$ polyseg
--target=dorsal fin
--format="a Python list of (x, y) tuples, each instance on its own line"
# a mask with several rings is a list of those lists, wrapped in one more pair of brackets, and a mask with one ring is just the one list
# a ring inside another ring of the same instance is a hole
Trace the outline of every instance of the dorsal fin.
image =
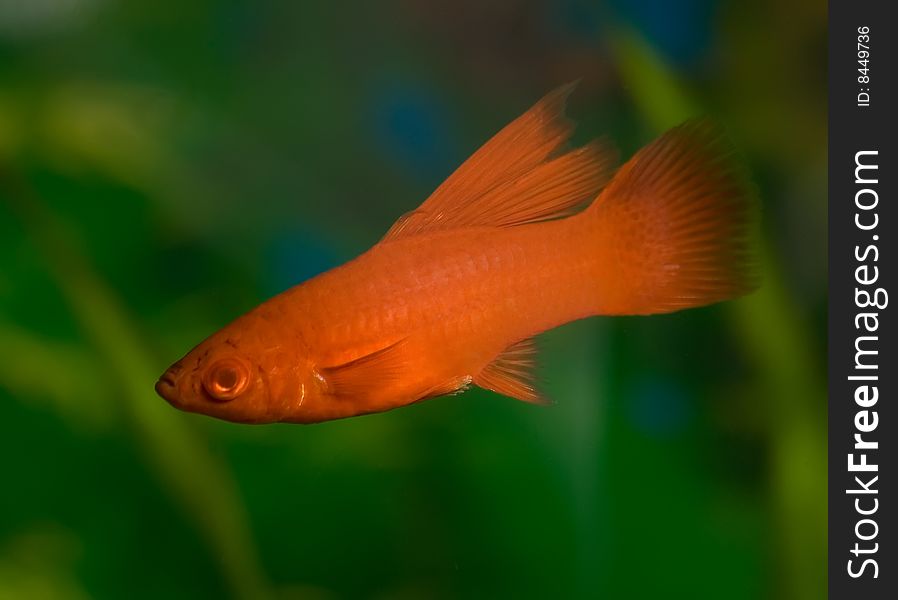
[(530, 403), (541, 404), (550, 403), (535, 388), (534, 375), (536, 352), (536, 346), (533, 337), (518, 342), (510, 346), (488, 365), (478, 375), (474, 377), (473, 382), (480, 387)]
[(404, 338), (388, 346), (344, 364), (323, 368), (319, 371), (329, 393), (335, 396), (362, 400), (374, 389), (401, 378), (409, 363)]
[(568, 84), (550, 93), (526, 112), (504, 128), (478, 150), (441, 184), (419, 208), (401, 217), (381, 240), (388, 241), (431, 231), (473, 226), (510, 226), (565, 216), (580, 204), (595, 197), (609, 179), (616, 160), (616, 153), (603, 142), (594, 142), (576, 150), (565, 153), (559, 153), (571, 135), (573, 127), (564, 115), (565, 101), (576, 85)]

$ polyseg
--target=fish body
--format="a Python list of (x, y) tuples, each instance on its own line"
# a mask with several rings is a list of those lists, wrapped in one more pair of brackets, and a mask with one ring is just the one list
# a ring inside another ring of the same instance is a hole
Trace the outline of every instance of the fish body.
[(614, 152), (600, 142), (567, 152), (562, 151), (571, 129), (562, 114), (568, 87), (547, 96), (481, 148), (418, 209), (402, 217), (379, 243), (357, 258), (271, 298), (200, 344), (161, 377), (155, 389), (176, 407), (234, 421), (311, 423), (391, 409), (427, 398), (460, 392), (473, 384), (530, 402), (544, 401), (534, 384), (535, 335), (564, 323), (594, 315), (655, 314), (706, 304), (743, 294), (753, 286), (748, 239), (754, 209), (750, 195), (715, 130), (703, 122), (690, 122), (665, 134), (614, 173)]

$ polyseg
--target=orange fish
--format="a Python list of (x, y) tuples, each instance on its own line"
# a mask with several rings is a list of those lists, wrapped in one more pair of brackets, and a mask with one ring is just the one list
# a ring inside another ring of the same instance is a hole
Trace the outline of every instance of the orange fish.
[(544, 402), (534, 383), (535, 335), (565, 323), (594, 315), (648, 315), (701, 306), (742, 295), (754, 286), (749, 243), (756, 206), (719, 133), (705, 121), (690, 121), (667, 132), (615, 170), (615, 153), (602, 141), (571, 150), (564, 148), (573, 128), (562, 113), (572, 85), (555, 90), (498, 133), (454, 172), (419, 208), (402, 216), (375, 246), (357, 258), (275, 296), (206, 339), (163, 374), (155, 390), (175, 407), (231, 421), (311, 423), (392, 409), (437, 396), (459, 393), (472, 384), (530, 403)]

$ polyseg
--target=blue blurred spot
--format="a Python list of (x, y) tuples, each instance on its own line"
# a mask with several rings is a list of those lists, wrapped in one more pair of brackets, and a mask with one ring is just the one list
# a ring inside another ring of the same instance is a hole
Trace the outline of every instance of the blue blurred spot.
[(371, 93), (373, 112), (372, 134), (376, 145), (393, 161), (401, 165), (424, 183), (434, 185), (446, 177), (457, 164), (457, 152), (453, 151), (450, 120), (442, 102), (427, 90), (410, 82), (390, 80), (379, 83)]
[(680, 387), (673, 381), (654, 378), (645, 378), (635, 382), (631, 390), (628, 405), (628, 414), (635, 427), (642, 432), (658, 437), (667, 437), (681, 432), (691, 421), (694, 408), (690, 405), (688, 397)]
[(340, 263), (340, 258), (335, 250), (324, 238), (313, 232), (306, 230), (288, 230), (274, 237), (267, 250), (268, 278), (266, 285), (271, 293), (277, 293), (336, 266)]
[(622, 17), (634, 27), (670, 62), (681, 67), (694, 66), (699, 59), (707, 53), (711, 38), (714, 9), (717, 3), (713, 0), (681, 0), (677, 2), (670, 2), (666, 0), (612, 0), (611, 3), (616, 13)]

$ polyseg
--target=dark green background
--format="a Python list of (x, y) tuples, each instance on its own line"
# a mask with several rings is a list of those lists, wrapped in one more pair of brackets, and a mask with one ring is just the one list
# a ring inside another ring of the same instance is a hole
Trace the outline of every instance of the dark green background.
[[(419, 598), (423, 597), (820, 598), (825, 594), (825, 364), (825, 2), (591, 1), (386, 2), (3, 0), (0, 4), (0, 598)], [(378, 415), (311, 426), (239, 426), (177, 412), (152, 393), (157, 374), (199, 340), (271, 295), (370, 247), (400, 214), (413, 208), (479, 144), (550, 89), (583, 77), (568, 110), (580, 124), (576, 141), (607, 133), (627, 156), (665, 129), (694, 114), (709, 114), (727, 128), (753, 176), (763, 205), (763, 288), (746, 299), (669, 316), (595, 319), (563, 327), (542, 337), (541, 377), (558, 406), (542, 409), (477, 390)]]

